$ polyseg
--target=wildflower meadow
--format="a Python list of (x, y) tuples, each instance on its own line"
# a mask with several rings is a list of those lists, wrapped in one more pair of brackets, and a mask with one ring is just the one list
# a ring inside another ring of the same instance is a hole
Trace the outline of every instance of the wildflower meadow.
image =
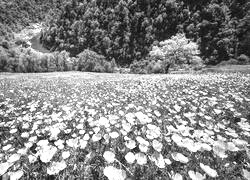
[(105, 74), (70, 72), (68, 73), (26, 74), (0, 74), (0, 179), (51, 179), (132, 180), (203, 180), (207, 179), (230, 180), (250, 180), (250, 74), (232, 73), (223, 73), (159, 75)]

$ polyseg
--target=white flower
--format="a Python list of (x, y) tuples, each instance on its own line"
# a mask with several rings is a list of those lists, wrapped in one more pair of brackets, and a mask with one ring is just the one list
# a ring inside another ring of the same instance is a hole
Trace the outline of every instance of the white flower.
[(105, 167), (103, 172), (106, 177), (110, 180), (125, 180), (126, 178), (126, 172), (124, 170), (118, 169), (112, 166), (107, 166), (109, 167)]
[(162, 143), (158, 142), (160, 141), (154, 140), (153, 140), (152, 144), (154, 149), (159, 152), (161, 152), (163, 146)]
[(75, 127), (79, 130), (82, 130), (84, 128), (83, 124), (79, 124)]
[(140, 123), (144, 124), (153, 122), (152, 121), (152, 119), (151, 119), (146, 115), (141, 112), (137, 112), (136, 114), (135, 112), (135, 115), (140, 122)]
[(191, 170), (189, 172), (188, 170), (189, 177), (193, 180), (201, 180), (205, 179), (205, 176), (204, 176), (198, 172), (195, 172)]
[(135, 118), (134, 114), (130, 113), (129, 113), (125, 115), (126, 119), (129, 123), (133, 125), (135, 121), (135, 119), (133, 118)]
[(143, 165), (147, 163), (147, 156), (145, 154), (141, 153), (137, 153), (135, 156), (136, 159), (138, 164), (141, 165)]
[(105, 139), (106, 143), (108, 143), (110, 139), (110, 136), (107, 134), (106, 134), (102, 137)]
[(73, 130), (69, 129), (66, 129), (63, 131), (67, 134), (68, 134)]
[(165, 168), (165, 162), (163, 156), (159, 153), (154, 153), (150, 158), (156, 165), (157, 166), (160, 168)]
[(21, 170), (15, 172), (11, 172), (10, 175), (10, 180), (19, 180), (24, 174), (25, 173)]
[(8, 162), (13, 163), (19, 160), (21, 156), (20, 154), (15, 154), (11, 155), (8, 159)]
[(53, 140), (57, 140), (58, 138), (58, 134), (62, 131), (57, 127), (51, 127), (50, 130), (50, 139)]
[(222, 111), (219, 109), (214, 109), (214, 110), (217, 115), (221, 113)]
[(175, 161), (178, 161), (182, 163), (187, 163), (189, 161), (187, 157), (180, 153), (173, 153), (172, 156)]
[(115, 139), (115, 138), (119, 137), (119, 134), (116, 132), (112, 132), (109, 134), (111, 138)]
[(239, 151), (239, 148), (235, 146), (236, 145), (232, 142), (227, 142), (227, 150), (230, 151), (234, 152)]
[(213, 152), (218, 156), (223, 159), (224, 158), (226, 158), (227, 157), (226, 152), (226, 143), (222, 141), (216, 141), (213, 145)]
[(82, 139), (80, 141), (79, 139), (80, 148), (82, 149), (86, 148), (88, 142)]
[(147, 125), (148, 129), (146, 132), (146, 137), (149, 139), (153, 139), (158, 138), (161, 134), (160, 128), (154, 125), (150, 124)]
[(194, 142), (192, 139), (186, 138), (182, 140), (182, 143), (180, 143), (181, 146), (186, 148), (190, 151), (193, 152), (197, 152), (200, 148), (199, 144)]
[(161, 115), (159, 111), (155, 110), (154, 113), (157, 117), (160, 117)]
[(40, 147), (46, 146), (50, 143), (49, 142), (48, 140), (40, 140), (37, 144), (37, 146), (42, 146)]
[(214, 178), (218, 176), (217, 172), (215, 172), (217, 171), (213, 169), (208, 166), (203, 164), (204, 163), (200, 163), (200, 166), (202, 170), (206, 172), (209, 176)]
[(177, 173), (176, 174), (172, 176), (172, 180), (183, 180), (183, 178), (181, 174)]
[(7, 145), (2, 147), (2, 150), (5, 151), (9, 150), (12, 146), (13, 145), (9, 144)]
[(50, 161), (56, 152), (57, 150), (57, 148), (53, 146), (44, 146), (46, 147), (41, 147), (41, 149), (39, 151), (41, 161), (45, 163), (50, 162)]
[(126, 154), (125, 158), (128, 163), (131, 164), (135, 161), (135, 155), (131, 152), (130, 152)]
[(10, 134), (13, 134), (17, 132), (17, 129), (15, 128), (10, 130)]
[(25, 155), (27, 153), (28, 149), (29, 148), (24, 148), (20, 149), (16, 152), (21, 155)]
[(211, 146), (205, 143), (199, 143), (200, 149), (200, 151), (205, 151), (203, 150), (210, 151), (212, 150)]
[(168, 165), (172, 164), (173, 163), (169, 160), (171, 159), (164, 159), (165, 163)]
[(83, 138), (85, 141), (88, 141), (90, 138), (89, 134), (85, 134)]
[(109, 151), (105, 151), (103, 155), (104, 159), (109, 163), (113, 163), (115, 160), (115, 154), (113, 152)]
[(92, 137), (93, 142), (96, 142), (102, 139), (102, 135), (98, 133), (99, 134), (94, 134)]
[(136, 139), (139, 143), (145, 145), (145, 146), (149, 146), (149, 142), (144, 139), (140, 136), (137, 136)]
[(64, 149), (64, 143), (63, 145), (64, 141), (62, 140), (58, 140), (53, 143), (60, 149)]
[(127, 123), (122, 123), (122, 126), (123, 130), (127, 132), (127, 133), (130, 132), (132, 127), (131, 124)]
[(147, 145), (143, 144), (139, 144), (139, 148), (141, 152), (145, 152), (146, 153), (147, 152), (149, 147)]
[(28, 157), (30, 165), (31, 164), (33, 163), (36, 162), (37, 158), (38, 157), (34, 155), (30, 155)]
[(134, 149), (136, 146), (136, 142), (133, 140), (128, 140), (125, 144), (127, 148), (132, 149)]
[(99, 121), (99, 125), (102, 126), (109, 127), (110, 125), (109, 120), (108, 119), (104, 117), (100, 117)]
[(62, 157), (64, 160), (68, 158), (69, 158), (70, 154), (70, 152), (69, 151), (65, 151), (63, 152), (62, 153)]
[(66, 144), (70, 147), (75, 148), (75, 149), (79, 147), (79, 139), (77, 138), (73, 139), (68, 139), (66, 142)]
[(47, 172), (49, 175), (53, 175), (57, 174), (61, 171), (65, 169), (67, 166), (65, 162), (66, 161), (61, 161), (63, 162), (52, 162), (52, 165), (51, 163), (50, 167), (47, 168)]
[(28, 138), (29, 137), (29, 133), (25, 132), (21, 134), (21, 137), (24, 138)]
[(79, 133), (80, 134), (82, 135), (85, 134), (86, 131), (84, 130), (80, 130)]
[(171, 138), (172, 138), (172, 139), (177, 145), (181, 143), (182, 141), (182, 137), (181, 136), (177, 134), (173, 134)]
[(96, 134), (101, 130), (100, 127), (94, 127), (93, 130)]
[(109, 119), (111, 125), (112, 125), (116, 124), (118, 119), (119, 119), (119, 116), (115, 115), (109, 115), (108, 119)]
[(0, 163), (0, 176), (4, 175), (7, 171), (14, 163), (4, 162), (6, 163)]
[(33, 136), (29, 138), (29, 142), (33, 142), (33, 143), (37, 141), (37, 136)]
[(175, 106), (174, 104), (174, 109), (178, 112), (180, 112), (181, 108), (181, 107), (176, 104)]

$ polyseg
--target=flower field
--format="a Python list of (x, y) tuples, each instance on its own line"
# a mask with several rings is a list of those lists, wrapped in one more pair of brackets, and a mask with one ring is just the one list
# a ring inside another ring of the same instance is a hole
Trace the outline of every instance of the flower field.
[(217, 74), (147, 75), (102, 74), (70, 72), (68, 73), (27, 74), (0, 74), (0, 179), (62, 179), (145, 180), (186, 180), (221, 179), (244, 180), (250, 179), (250, 74), (231, 73)]

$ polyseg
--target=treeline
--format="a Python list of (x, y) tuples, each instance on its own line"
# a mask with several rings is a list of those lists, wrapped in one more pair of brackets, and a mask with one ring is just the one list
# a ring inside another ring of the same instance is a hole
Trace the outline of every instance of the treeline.
[(87, 49), (80, 54), (76, 57), (70, 57), (68, 52), (65, 51), (49, 53), (40, 53), (33, 50), (29, 48), (21, 48), (19, 47), (6, 50), (0, 46), (0, 72), (8, 72), (31, 73), (45, 72), (66, 71), (77, 71), (98, 72), (102, 72), (113, 73), (116, 67), (115, 61), (107, 62), (104, 57), (94, 52)]
[(205, 63), (214, 65), (224, 61), (236, 59), (244, 54), (244, 57), (250, 56), (250, 4), (248, 0), (118, 0), (69, 0), (62, 6), (57, 18), (51, 18), (48, 29), (42, 33), (41, 40), (45, 47), (53, 51), (58, 50), (60, 51), (65, 50), (69, 52), (71, 56), (75, 56), (88, 48), (104, 56), (108, 60), (115, 59), (119, 65), (131, 64), (133, 60), (141, 61), (147, 57), (153, 45), (158, 45), (159, 42), (170, 38), (178, 33), (183, 33), (190, 39), (198, 44), (201, 56)]

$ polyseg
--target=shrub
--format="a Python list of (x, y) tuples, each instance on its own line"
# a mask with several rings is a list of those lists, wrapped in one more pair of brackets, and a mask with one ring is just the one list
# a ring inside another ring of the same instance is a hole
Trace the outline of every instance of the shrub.
[(195, 70), (201, 70), (204, 66), (203, 60), (198, 56), (194, 56), (191, 61), (190, 63), (192, 68)]
[(147, 73), (167, 73), (166, 70), (166, 65), (164, 65), (164, 61), (157, 60), (159, 61), (152, 61), (148, 64), (147, 69)]
[(239, 64), (246, 65), (244, 64), (249, 64), (250, 62), (250, 57), (246, 56), (248, 55), (242, 54), (238, 57), (238, 60)]
[(144, 74), (148, 73), (147, 67), (148, 69), (149, 61), (147, 60), (143, 60), (141, 61), (134, 61), (130, 66), (130, 72), (138, 74)]
[(93, 72), (113, 72), (115, 67), (114, 63), (114, 61), (112, 65), (112, 63), (106, 61), (104, 56), (100, 55), (95, 52), (88, 49), (86, 49), (76, 57), (78, 57), (78, 70), (82, 71)]
[(218, 64), (218, 66), (222, 66), (231, 65), (236, 65), (240, 63), (235, 59), (230, 59), (227, 61), (223, 61)]

